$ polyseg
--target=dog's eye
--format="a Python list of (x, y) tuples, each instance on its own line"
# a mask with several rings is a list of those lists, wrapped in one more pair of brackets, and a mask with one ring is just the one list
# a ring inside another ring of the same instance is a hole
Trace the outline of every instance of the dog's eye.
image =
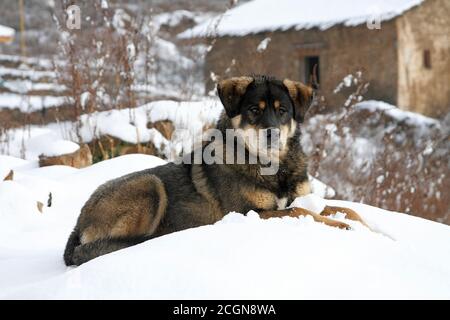
[(283, 115), (288, 112), (287, 111), (285, 108), (281, 107), (279, 110), (280, 115)]
[(249, 111), (254, 115), (258, 115), (260, 111), (260, 108), (256, 106), (254, 106), (250, 108)]

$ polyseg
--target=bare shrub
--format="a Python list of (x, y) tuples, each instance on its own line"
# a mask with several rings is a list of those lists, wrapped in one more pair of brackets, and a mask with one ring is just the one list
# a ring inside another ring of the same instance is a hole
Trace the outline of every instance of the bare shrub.
[(310, 173), (336, 189), (336, 198), (360, 202), (391, 210), (412, 214), (450, 224), (450, 199), (447, 191), (450, 187), (450, 179), (448, 174), (450, 170), (450, 149), (449, 134), (445, 123), (416, 114), (403, 111), (383, 103), (374, 101), (361, 102), (366, 84), (358, 72), (345, 79), (337, 88), (343, 86), (352, 86), (355, 90), (341, 109), (330, 113), (321, 114), (313, 109), (305, 125), (303, 141), (306, 151), (310, 156)]

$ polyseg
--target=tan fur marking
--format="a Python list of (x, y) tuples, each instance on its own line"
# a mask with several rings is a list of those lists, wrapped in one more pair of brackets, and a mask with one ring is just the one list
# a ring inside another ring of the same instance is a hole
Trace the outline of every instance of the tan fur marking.
[(81, 236), (80, 240), (81, 244), (84, 244), (92, 242), (103, 237), (107, 236), (107, 233), (104, 233), (102, 232), (97, 228), (93, 226), (89, 226), (89, 227), (85, 229)]
[(240, 94), (244, 94), (247, 87), (253, 80), (253, 78), (243, 76), (245, 77), (234, 77), (220, 81), (218, 85), (221, 90), (226, 90), (226, 93), (229, 93), (230, 89), (234, 87), (236, 91), (236, 93)]
[(286, 154), (288, 150), (287, 145), (287, 141), (289, 137), (290, 139), (290, 127), (287, 125), (282, 125), (280, 129), (280, 139), (281, 147), (282, 147), (280, 151), (280, 157), (284, 157)]
[(291, 124), (289, 133), (289, 137), (292, 137), (295, 133), (297, 126), (297, 122), (293, 119), (291, 119)]
[(152, 223), (151, 225), (150, 215), (136, 214), (138, 215), (128, 214), (118, 219), (118, 220), (115, 224), (110, 233), (111, 237), (125, 237), (131, 235), (141, 235), (146, 234), (151, 227)]
[(142, 175), (124, 182), (120, 187), (121, 189), (104, 196), (96, 202), (88, 209), (91, 213), (89, 219), (91, 220), (86, 228), (81, 231), (80, 240), (82, 245), (102, 238), (150, 235), (154, 233), (166, 211), (167, 205), (167, 197), (164, 186), (160, 179), (153, 175)]
[(282, 148), (280, 151), (280, 157), (284, 157), (289, 149), (286, 148), (288, 139), (292, 137), (295, 133), (296, 128), (296, 124), (295, 120), (292, 119), (290, 124), (284, 125), (281, 126), (280, 131), (280, 140)]
[(231, 120), (232, 125), (235, 129), (239, 128), (241, 123), (242, 117), (241, 115), (236, 115), (238, 116), (233, 117)]
[(236, 95), (240, 96), (244, 94), (248, 85), (254, 80), (250, 77), (233, 77), (228, 79), (223, 80), (218, 83), (218, 89), (220, 94), (221, 91), (221, 95), (225, 100), (225, 107), (229, 106), (233, 100), (233, 96)]
[(285, 85), (288, 90), (289, 94), (294, 102), (297, 98), (297, 90), (295, 84), (295, 82), (288, 79), (284, 79), (286, 80), (283, 80), (283, 84)]
[(287, 79), (283, 80), (283, 83), (286, 87), (292, 99), (296, 102), (298, 95), (299, 92), (305, 96), (311, 96), (313, 91), (311, 87), (305, 85), (305, 84)]
[(262, 100), (260, 101), (259, 101), (258, 105), (261, 110), (264, 110), (266, 106), (266, 102)]
[(280, 101), (279, 100), (275, 100), (274, 103), (274, 107), (275, 109), (279, 109), (280, 107)]
[(313, 96), (313, 89), (300, 82), (292, 81), (288, 79), (284, 79), (283, 83), (288, 90), (289, 94), (291, 98), (294, 102), (295, 108), (295, 118), (298, 120), (303, 118), (306, 113), (310, 103)]
[(244, 77), (239, 77), (231, 78), (230, 80), (234, 83), (235, 83), (236, 88), (236, 92), (241, 95), (245, 93), (247, 87), (253, 80), (253, 78), (252, 77), (248, 77), (242, 76)]
[(297, 185), (295, 190), (296, 194), (296, 196), (303, 196), (311, 193), (311, 189), (309, 181), (305, 181)]
[(243, 197), (253, 205), (255, 209), (271, 209), (277, 207), (277, 198), (274, 194), (269, 191), (265, 190), (253, 190), (246, 188), (245, 187), (242, 191)]

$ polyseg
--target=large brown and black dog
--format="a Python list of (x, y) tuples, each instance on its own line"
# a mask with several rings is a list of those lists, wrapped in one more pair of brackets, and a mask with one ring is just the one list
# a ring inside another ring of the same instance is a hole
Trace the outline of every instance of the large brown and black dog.
[[(264, 218), (291, 216), (310, 215), (317, 221), (341, 228), (350, 228), (347, 224), (331, 219), (325, 216), (341, 211), (347, 212), (347, 218), (362, 221), (356, 213), (346, 208), (326, 207), (321, 215), (301, 208), (284, 209), (285, 205), (297, 197), (310, 193), (307, 171), (307, 160), (300, 146), (300, 126), (312, 100), (313, 90), (302, 83), (289, 80), (280, 81), (270, 77), (256, 76), (252, 77), (237, 77), (221, 81), (218, 86), (218, 93), (225, 110), (217, 125), (217, 129), (224, 133), (228, 129), (254, 130), (279, 129), (280, 148), (278, 170), (274, 175), (261, 175), (261, 164), (204, 164), (176, 164), (172, 163), (134, 173), (106, 182), (97, 189), (83, 207), (77, 223), (67, 243), (64, 255), (66, 265), (79, 265), (101, 255), (143, 242), (149, 239), (184, 229), (215, 223), (231, 211), (246, 213), (250, 210), (255, 210)], [(251, 153), (250, 147), (245, 152)]]

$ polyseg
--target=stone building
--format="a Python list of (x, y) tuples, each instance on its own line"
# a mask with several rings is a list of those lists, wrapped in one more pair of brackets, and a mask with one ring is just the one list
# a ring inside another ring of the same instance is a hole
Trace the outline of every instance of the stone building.
[[(209, 79), (212, 72), (220, 77), (256, 73), (267, 73), (282, 78), (290, 78), (308, 82), (314, 65), (318, 66), (317, 70), (321, 91), (329, 105), (341, 105), (350, 92), (351, 87), (334, 94), (336, 87), (346, 75), (360, 71), (370, 84), (365, 98), (385, 101), (404, 109), (419, 112), (429, 116), (441, 117), (450, 111), (450, 0), (331, 0), (253, 0), (230, 10), (216, 21), (208, 21), (181, 34), (180, 38), (216, 38), (213, 48), (206, 56), (205, 74)], [(206, 86), (212, 87), (211, 80)]]

